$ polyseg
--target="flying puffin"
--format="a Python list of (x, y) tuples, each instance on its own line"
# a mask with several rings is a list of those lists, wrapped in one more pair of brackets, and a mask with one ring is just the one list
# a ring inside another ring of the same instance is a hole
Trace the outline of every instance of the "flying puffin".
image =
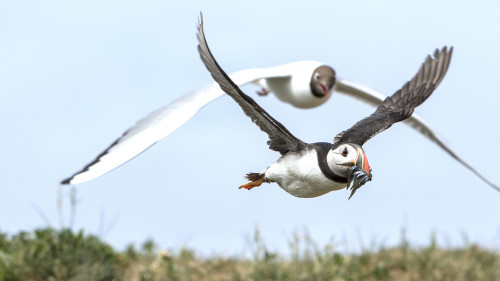
[(280, 152), (281, 157), (260, 173), (250, 173), (245, 176), (250, 182), (240, 186), (240, 188), (251, 189), (264, 183), (276, 182), (280, 187), (293, 196), (307, 198), (320, 196), (334, 190), (346, 188), (351, 188), (350, 200), (357, 189), (372, 179), (371, 169), (362, 146), (367, 141), (377, 134), (391, 127), (394, 123), (402, 121), (411, 116), (415, 108), (426, 100), (440, 83), (447, 71), (450, 61), (453, 49), (445, 47), (436, 50), (433, 57), (428, 56), (415, 76), (392, 95), (388, 97), (379, 105), (374, 113), (358, 122), (349, 129), (338, 134), (334, 139), (333, 144), (325, 142), (311, 143), (305, 143), (289, 132), (286, 127), (276, 120), (261, 107), (250, 97), (243, 93), (240, 89), (220, 67), (212, 55), (205, 38), (202, 17), (198, 26), (198, 49), (201, 59), (216, 82), (220, 85), (221, 89), (237, 102), (247, 116), (263, 131), (268, 134), (269, 138), (268, 144), (270, 149)]
[[(271, 92), (282, 101), (299, 108), (312, 108), (323, 104), (335, 93), (343, 94), (375, 107), (379, 106), (384, 100), (385, 96), (367, 87), (338, 78), (333, 68), (317, 61), (299, 61), (273, 67), (248, 69), (235, 72), (229, 76), (236, 85), (254, 84), (263, 88), (258, 95), (264, 95)], [(93, 160), (71, 176), (63, 180), (60, 184), (80, 184), (101, 176), (130, 160), (181, 126), (196, 114), (204, 106), (225, 94), (215, 82), (207, 86), (180, 97), (171, 103), (151, 113), (126, 131)], [(438, 134), (427, 125), (421, 117), (414, 113), (403, 122), (415, 129), (433, 142), (495, 189), (500, 189), (464, 160), (448, 146)]]

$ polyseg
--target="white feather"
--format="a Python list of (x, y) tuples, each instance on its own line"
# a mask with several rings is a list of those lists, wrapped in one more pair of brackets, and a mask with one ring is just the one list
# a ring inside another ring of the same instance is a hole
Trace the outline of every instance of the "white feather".
[[(161, 139), (167, 136), (190, 119), (204, 106), (225, 94), (215, 82), (205, 87), (183, 96), (168, 105), (158, 109), (139, 121), (127, 131), (95, 160), (71, 177), (63, 182), (67, 184), (79, 184), (96, 178), (116, 168), (136, 156)], [(241, 86), (248, 83), (255, 83), (259, 80), (264, 79), (280, 79), (289, 80), (297, 69), (301, 69), (301, 65), (310, 65), (310, 61), (301, 61), (270, 68), (250, 69), (240, 71), (233, 73), (230, 77), (237, 85)]]

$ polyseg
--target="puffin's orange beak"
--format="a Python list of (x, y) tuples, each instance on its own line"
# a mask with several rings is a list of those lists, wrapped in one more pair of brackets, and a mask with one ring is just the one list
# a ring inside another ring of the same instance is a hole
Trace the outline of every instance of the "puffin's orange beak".
[(365, 171), (367, 175), (370, 175), (371, 173), (371, 169), (369, 165), (368, 161), (364, 152), (362, 148), (358, 148), (357, 153), (357, 158), (356, 163), (352, 163), (355, 165), (359, 167), (364, 171)]

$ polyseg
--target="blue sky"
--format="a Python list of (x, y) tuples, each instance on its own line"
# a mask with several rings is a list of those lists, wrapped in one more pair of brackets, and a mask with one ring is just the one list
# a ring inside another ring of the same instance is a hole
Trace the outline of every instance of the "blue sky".
[[(445, 45), (454, 45), (454, 56), (445, 79), (429, 100), (416, 111), (445, 138), (451, 147), (494, 182), (500, 184), (497, 159), (500, 155), (498, 122), (500, 118), (498, 80), (500, 33), (499, 4), (493, 1), (456, 1), (452, 3), (429, 1), (324, 1), (284, 2), (185, 1), (181, 4), (167, 1), (4, 1), (0, 4), (0, 130), (3, 136), (0, 151), (1, 188), (0, 230), (9, 233), (48, 225), (37, 210), (41, 210), (52, 226), (59, 227), (57, 207), (58, 182), (80, 169), (139, 119), (175, 98), (212, 82), (196, 51), (196, 24), (199, 12), (203, 11), (207, 39), (216, 59), (227, 72), (253, 67), (267, 67), (298, 60), (313, 59), (331, 65), (341, 78), (368, 86), (389, 96), (415, 74), (426, 55)], [(280, 156), (266, 147), (267, 137), (241, 111), (234, 101), (225, 96), (210, 104), (185, 125), (132, 161), (102, 177), (76, 187), (78, 201), (74, 228), (99, 235), (117, 248), (152, 238), (164, 248), (192, 247), (204, 253), (237, 253), (245, 248), (247, 238), (257, 225), (270, 248), (285, 249), (293, 231), (306, 229), (317, 242), (344, 241), (353, 249), (374, 239), (390, 245), (399, 242), (401, 228), (406, 226), (408, 238), (417, 244), (427, 242), (433, 230), (442, 244), (461, 245), (464, 233), (472, 241), (497, 249), (500, 242), (500, 195), (433, 144), (401, 123), (372, 139), (364, 147), (375, 177), (348, 201), (348, 191), (340, 190), (315, 199), (294, 198), (272, 183), (250, 191), (237, 189), (247, 172), (262, 170)], [(311, 110), (300, 110), (279, 102), (272, 96), (255, 100), (304, 142), (331, 141), (336, 134), (371, 113), (373, 109), (342, 96), (334, 96), (324, 106)], [(64, 189), (64, 213), (68, 221), (68, 189)], [(257, 88), (249, 86), (243, 89), (253, 95)]]

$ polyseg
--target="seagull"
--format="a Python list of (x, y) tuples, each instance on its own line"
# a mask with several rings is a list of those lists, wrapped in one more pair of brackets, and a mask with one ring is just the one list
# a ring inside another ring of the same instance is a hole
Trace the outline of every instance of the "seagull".
[(284, 190), (295, 197), (308, 198), (320, 196), (332, 191), (346, 188), (351, 190), (350, 199), (357, 189), (372, 179), (372, 172), (365, 153), (362, 147), (364, 143), (374, 136), (390, 127), (395, 123), (402, 121), (410, 117), (416, 107), (424, 102), (433, 92), (442, 80), (446, 73), (452, 56), (453, 48), (444, 47), (440, 50), (436, 49), (433, 56), (428, 56), (415, 76), (392, 95), (386, 98), (377, 108), (374, 113), (358, 122), (350, 128), (338, 134), (334, 139), (333, 143), (324, 142), (306, 143), (296, 137), (283, 125), (275, 119), (240, 89), (222, 69), (216, 61), (209, 48), (205, 38), (202, 18), (200, 18), (197, 37), (199, 42), (198, 51), (203, 62), (215, 81), (220, 85), (221, 89), (237, 102), (244, 112), (269, 138), (268, 144), (270, 149), (280, 153), (281, 157), (260, 173), (250, 173), (245, 176), (250, 182), (239, 186), (249, 190), (264, 183), (276, 182)]
[[(229, 76), (236, 85), (241, 86), (248, 84), (253, 84), (262, 88), (257, 94), (265, 95), (271, 92), (280, 100), (299, 108), (312, 108), (322, 105), (335, 93), (346, 95), (374, 107), (379, 106), (386, 97), (370, 88), (338, 78), (333, 68), (321, 62), (315, 61), (298, 61), (267, 68), (253, 68), (234, 72)], [(180, 97), (169, 104), (149, 114), (126, 131), (93, 160), (71, 176), (60, 182), (64, 185), (74, 185), (83, 183), (99, 177), (115, 169), (138, 155), (157, 142), (170, 134), (189, 120), (203, 107), (212, 101), (225, 95), (216, 82)], [(403, 122), (416, 130), (443, 149), (452, 157), (474, 173), (493, 188), (500, 189), (452, 150), (446, 143), (421, 117), (414, 113)]]

